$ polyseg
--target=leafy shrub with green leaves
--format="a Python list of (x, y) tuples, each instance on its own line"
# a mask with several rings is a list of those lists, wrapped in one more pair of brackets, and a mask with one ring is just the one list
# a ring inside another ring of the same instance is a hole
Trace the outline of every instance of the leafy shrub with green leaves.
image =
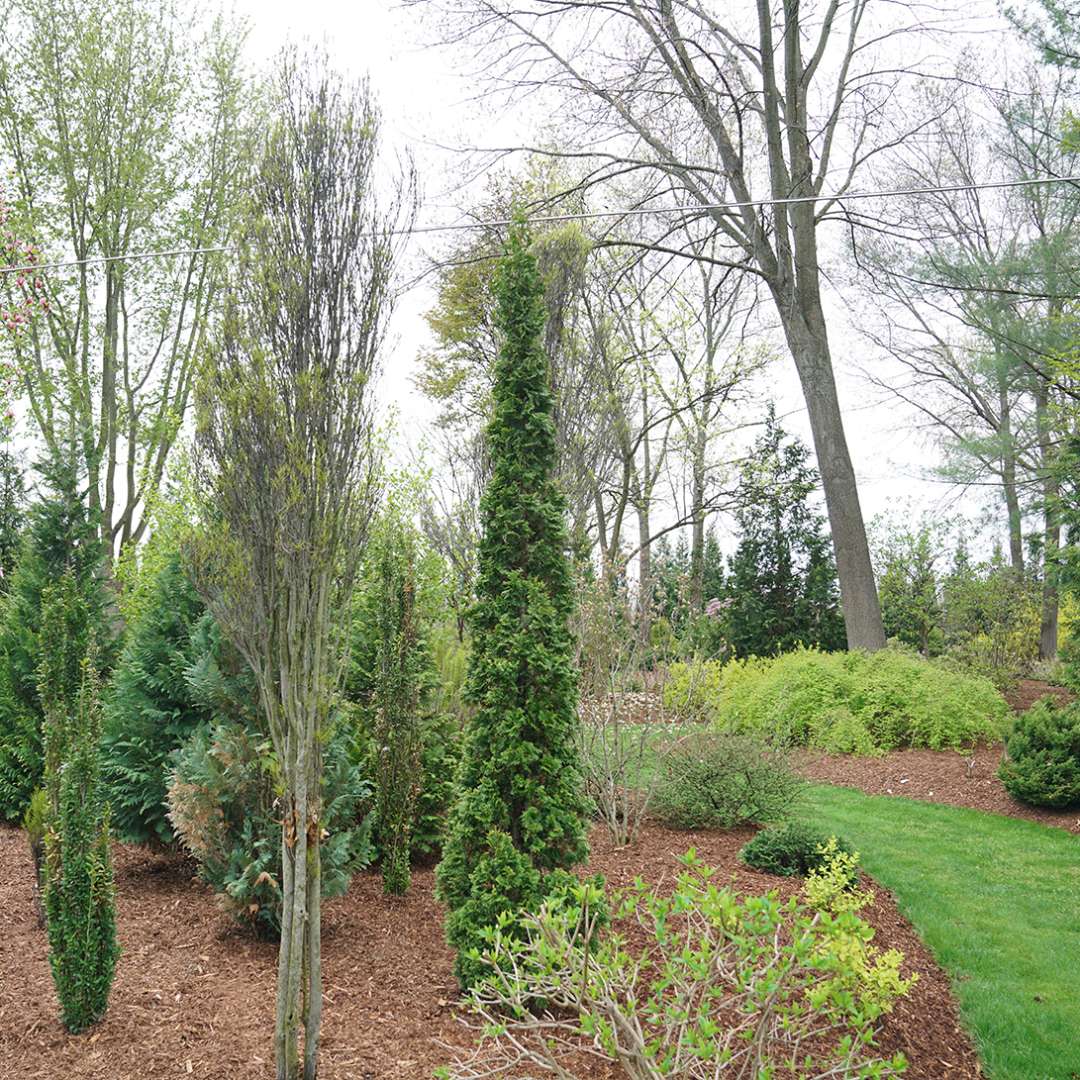
[(963, 749), (981, 741), (995, 741), (1006, 729), (1010, 710), (990, 680), (954, 670), (902, 650), (887, 649), (876, 652), (821, 653), (815, 650), (799, 650), (774, 658), (751, 658), (722, 665), (698, 664), (674, 665), (664, 691), (666, 704), (681, 705), (710, 721), (719, 730), (751, 733), (783, 745), (807, 746), (831, 752), (882, 753), (899, 748)]
[(441, 1071), (444, 1078), (460, 1078), (533, 1072), (572, 1075), (583, 1044), (628, 1080), (711, 1080), (720, 1075), (756, 1077), (796, 1075), (803, 1078), (881, 1078), (903, 1074), (906, 1064), (901, 1054), (884, 1059), (874, 1049), (878, 1022), (915, 982), (900, 975), (901, 953), (873, 947), (873, 930), (848, 903), (815, 908), (796, 898), (742, 896), (715, 883), (716, 874), (691, 853), (686, 856), (673, 891), (639, 883), (618, 897), (612, 908), (636, 933), (603, 933), (592, 913), (603, 904), (603, 892), (593, 883), (578, 885), (573, 905), (547, 904), (524, 918), (523, 933), (507, 915), (485, 934), (483, 960), (487, 970), (467, 999), (481, 1040), (473, 1053)]
[(1013, 729), (1006, 739), (1006, 755), (1000, 766), (999, 775), (1006, 789), (1016, 798), (1031, 805), (1059, 809), (1080, 807), (1080, 702), (1060, 707), (1044, 698), (1015, 720)]
[(747, 823), (759, 824), (781, 820), (789, 816), (802, 788), (802, 782), (790, 768), (782, 751), (767, 746), (754, 737), (740, 734), (703, 732), (690, 735), (673, 747), (662, 759), (660, 776), (653, 795), (652, 814), (663, 823), (676, 828), (728, 828)]
[(741, 850), (739, 856), (746, 865), (763, 872), (783, 876), (804, 876), (824, 866), (832, 852), (851, 854), (851, 849), (844, 841), (826, 834), (812, 825), (798, 821), (790, 821), (781, 825), (760, 830)]
[(174, 834), (166, 814), (166, 796), (171, 756), (199, 724), (209, 720), (210, 714), (195, 701), (187, 670), (198, 658), (193, 655), (192, 633), (206, 610), (186, 574), (180, 556), (175, 553), (162, 564), (149, 595), (131, 629), (108, 694), (103, 742), (103, 772), (116, 833), (127, 842), (173, 844)]
[[(174, 756), (173, 774), (167, 793), (168, 815), (179, 839), (198, 864), (200, 877), (217, 893), (224, 908), (241, 923), (252, 927), (259, 935), (274, 938), (280, 931), (282, 844), (281, 825), (275, 807), (279, 789), (278, 768), (269, 737), (257, 729), (231, 720), (198, 727)], [(373, 855), (368, 819), (359, 820), (358, 808), (371, 796), (371, 788), (349, 749), (348, 729), (339, 723), (323, 748), (322, 824), (327, 834), (321, 845), (322, 895), (327, 898), (345, 893), (353, 872), (370, 864)]]

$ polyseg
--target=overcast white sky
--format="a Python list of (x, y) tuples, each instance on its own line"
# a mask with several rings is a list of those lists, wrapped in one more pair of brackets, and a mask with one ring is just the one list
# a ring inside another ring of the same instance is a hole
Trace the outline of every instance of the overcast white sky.
[[(415, 17), (399, 10), (388, 0), (355, 0), (350, 4), (327, 0), (236, 0), (236, 11), (251, 21), (249, 48), (253, 63), (265, 63), (285, 41), (309, 39), (325, 43), (341, 69), (357, 75), (368, 73), (383, 110), (386, 134), (392, 145), (411, 150), (420, 165), (425, 201), (420, 210), (421, 222), (448, 220), (455, 196), (447, 192), (453, 181), (456, 155), (443, 147), (462, 146), (527, 134), (532, 120), (527, 116), (496, 116), (471, 104), (464, 58), (425, 47)], [(832, 303), (834, 314), (830, 327), (848, 433), (867, 518), (911, 502), (916, 509), (939, 510), (956, 506), (956, 493), (937, 482), (918, 479), (936, 457), (894, 403), (880, 404), (880, 396), (858, 378), (857, 367), (870, 359), (841, 304)], [(416, 358), (427, 337), (421, 314), (433, 303), (430, 289), (420, 285), (404, 298), (395, 319), (393, 349), (388, 355), (382, 395), (400, 411), (403, 431), (414, 443), (431, 412), (411, 384)], [(787, 426), (808, 436), (797, 379), (790, 359), (784, 358), (769, 375), (782, 413), (792, 413)], [(992, 16), (997, 6), (982, 0), (961, 9), (972, 16), (979, 12)], [(867, 173), (860, 187), (888, 188), (890, 177)], [(969, 512), (976, 508), (970, 498), (959, 506)]]

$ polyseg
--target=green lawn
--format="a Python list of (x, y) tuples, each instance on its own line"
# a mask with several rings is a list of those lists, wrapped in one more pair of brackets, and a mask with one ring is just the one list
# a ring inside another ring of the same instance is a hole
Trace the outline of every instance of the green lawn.
[(864, 869), (896, 895), (897, 903), (952, 978), (966, 1024), (974, 1036), (990, 1080), (1080, 1080), (1080, 837), (1024, 821), (899, 798), (873, 797), (848, 789), (815, 786), (807, 792), (808, 815), (858, 848)]

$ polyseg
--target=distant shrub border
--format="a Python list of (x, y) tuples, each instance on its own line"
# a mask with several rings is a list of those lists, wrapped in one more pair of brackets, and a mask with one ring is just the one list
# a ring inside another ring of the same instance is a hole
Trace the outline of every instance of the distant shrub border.
[(801, 649), (778, 657), (673, 665), (664, 691), (665, 707), (702, 718), (720, 730), (753, 734), (783, 745), (810, 747), (833, 753), (881, 754), (897, 748), (964, 749), (982, 741), (996, 741), (1006, 733), (1010, 713), (1004, 698), (988, 679), (959, 672), (902, 650), (825, 653), (810, 649)]

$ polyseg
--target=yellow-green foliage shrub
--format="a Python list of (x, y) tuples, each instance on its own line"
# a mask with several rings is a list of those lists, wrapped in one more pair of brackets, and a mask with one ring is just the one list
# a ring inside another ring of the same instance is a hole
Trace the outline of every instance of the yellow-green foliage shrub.
[(1008, 725), (1008, 706), (990, 680), (954, 670), (904, 651), (890, 649), (877, 652), (824, 653), (803, 649), (773, 658), (750, 658), (722, 664), (674, 664), (664, 692), (666, 707), (683, 709), (721, 730), (752, 733), (784, 745), (813, 747), (829, 752), (880, 753), (899, 748), (961, 749), (978, 742), (998, 740)]

